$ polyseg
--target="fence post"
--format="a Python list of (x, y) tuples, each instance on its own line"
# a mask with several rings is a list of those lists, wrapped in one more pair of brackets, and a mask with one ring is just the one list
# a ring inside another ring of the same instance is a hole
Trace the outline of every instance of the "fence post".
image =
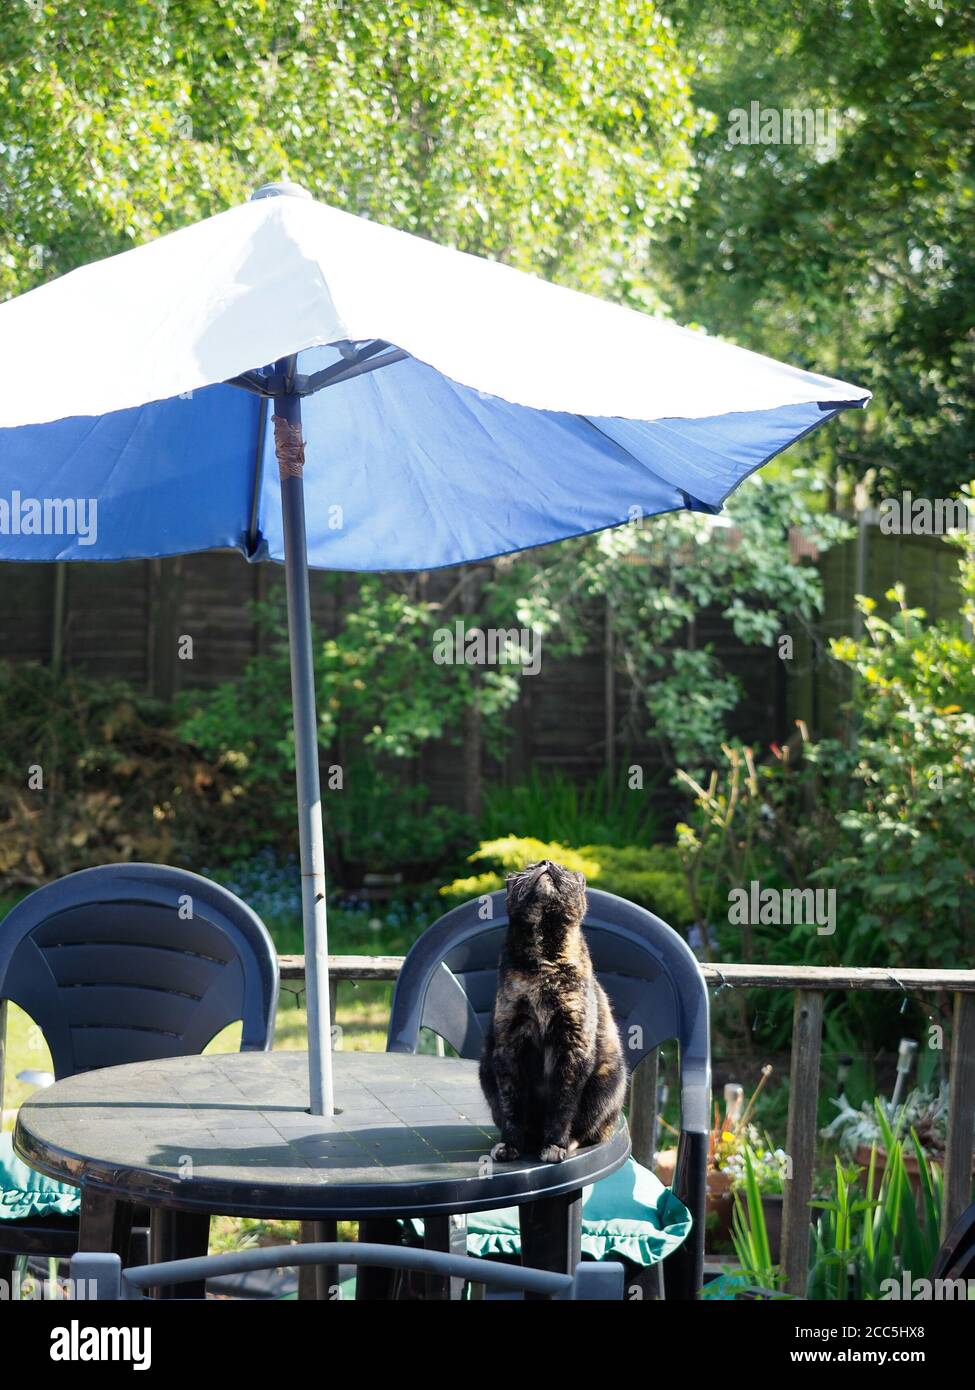
[(945, 1155), (944, 1188), (942, 1219), (942, 1238), (970, 1203), (972, 1184), (973, 1128), (975, 1124), (975, 993), (955, 992), (949, 1079), (949, 1111)]
[(787, 1291), (801, 1297), (805, 1294), (808, 1273), (810, 1222), (809, 1204), (811, 1197), (816, 1133), (823, 1012), (823, 996), (821, 992), (797, 990), (794, 997), (794, 1009), (786, 1151), (790, 1159), (792, 1176), (785, 1184), (782, 1239), (782, 1267)]
[(167, 702), (173, 699), (178, 683), (177, 636), (183, 584), (183, 567), (182, 556), (151, 559), (148, 563), (147, 615), (146, 638), (147, 689), (156, 697)]
[(616, 778), (615, 755), (616, 722), (615, 713), (616, 700), (615, 637), (612, 606), (607, 596), (605, 603), (604, 624), (604, 722), (606, 789), (607, 801), (612, 796)]
[(50, 667), (56, 674), (60, 672), (63, 663), (64, 649), (67, 584), (67, 571), (68, 567), (66, 562), (56, 562), (53, 567), (54, 577)]

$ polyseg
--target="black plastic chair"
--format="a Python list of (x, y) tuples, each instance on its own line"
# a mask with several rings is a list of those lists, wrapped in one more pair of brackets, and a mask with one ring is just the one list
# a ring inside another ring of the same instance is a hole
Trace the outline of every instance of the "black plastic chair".
[(333, 1269), (343, 1264), (369, 1268), (378, 1267), (496, 1287), (509, 1293), (528, 1293), (545, 1299), (621, 1301), (623, 1294), (624, 1269), (619, 1263), (580, 1264), (572, 1276), (433, 1251), (347, 1242), (331, 1242), (245, 1250), (224, 1254), (123, 1269), (118, 1255), (99, 1253), (78, 1253), (72, 1257), (70, 1271), (76, 1297), (111, 1301), (140, 1299), (153, 1287), (192, 1284), (198, 1287), (207, 1279), (241, 1273), (299, 1266), (325, 1266)]
[(959, 1217), (948, 1231), (940, 1247), (930, 1274), (931, 1283), (937, 1280), (975, 1280), (975, 1203), (972, 1203)]
[[(195, 873), (163, 865), (132, 863), (85, 869), (38, 889), (21, 902), (0, 923), (0, 1040), (6, 1000), (16, 1003), (30, 1015), (48, 1042), (57, 1079), (100, 1067), (200, 1053), (225, 1026), (242, 1019), (241, 1050), (271, 1050), (278, 991), (276, 948), (259, 916), (229, 890)], [(0, 1277), (9, 1274), (15, 1255), (67, 1256), (78, 1248), (78, 1219), (52, 1216), (0, 1222)], [(160, 1254), (205, 1249), (209, 1218), (165, 1212), (153, 1221), (153, 1244)], [(118, 1204), (104, 1215), (114, 1246), (125, 1241), (133, 1211)]]
[[(701, 968), (686, 942), (656, 915), (613, 894), (590, 888), (584, 930), (596, 973), (610, 1000), (621, 1034), (629, 1069), (663, 1042), (675, 1038), (679, 1045), (681, 1126), (673, 1189), (693, 1214), (693, 1229), (686, 1242), (663, 1263), (667, 1298), (695, 1299), (702, 1287), (707, 1167), (710, 1124), (710, 1054), (708, 993)], [(432, 925), (412, 947), (403, 964), (394, 993), (386, 1050), (415, 1053), (422, 1027), (440, 1035), (462, 1058), (479, 1058), (496, 991), (498, 962), (508, 924), (504, 891), (457, 906)]]

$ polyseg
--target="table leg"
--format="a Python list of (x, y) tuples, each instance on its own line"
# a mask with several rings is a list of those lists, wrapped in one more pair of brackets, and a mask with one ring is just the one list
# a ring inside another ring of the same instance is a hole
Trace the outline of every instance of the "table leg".
[[(156, 1208), (151, 1212), (150, 1233), (150, 1263), (205, 1256), (208, 1252), (210, 1217), (205, 1214), (179, 1211), (169, 1208)], [(159, 1299), (204, 1299), (206, 1286), (201, 1282), (156, 1288), (152, 1295)]]
[[(390, 1269), (358, 1267), (357, 1271), (356, 1301), (388, 1301), (393, 1295), (394, 1273)], [(402, 1231), (394, 1219), (383, 1218), (359, 1221), (358, 1238), (361, 1242), (395, 1245), (399, 1246), (402, 1242)]]
[[(298, 1300), (334, 1301), (338, 1298), (339, 1270), (337, 1266), (302, 1266), (298, 1272)], [(302, 1221), (300, 1227), (300, 1243), (337, 1242), (337, 1220), (317, 1221)]]
[[(424, 1217), (424, 1248), (462, 1256), (467, 1254), (467, 1234), (466, 1219), (464, 1215), (438, 1216)], [(465, 1280), (453, 1277), (446, 1279), (439, 1276), (427, 1275), (424, 1279), (424, 1299), (434, 1301), (448, 1300), (458, 1301), (464, 1298)]]
[(107, 1193), (85, 1186), (82, 1191), (79, 1225), (78, 1250), (84, 1252), (117, 1253), (124, 1263), (128, 1257), (128, 1248), (132, 1229), (133, 1211), (132, 1205)]
[[(521, 1239), (522, 1264), (527, 1267), (573, 1274), (581, 1256), (582, 1190), (570, 1194), (539, 1199), (518, 1205)], [(526, 1299), (538, 1299), (544, 1296), (525, 1294)]]

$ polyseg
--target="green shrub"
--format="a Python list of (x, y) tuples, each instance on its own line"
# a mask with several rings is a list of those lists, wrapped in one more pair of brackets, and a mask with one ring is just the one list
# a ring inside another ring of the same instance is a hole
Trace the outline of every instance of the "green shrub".
[(627, 845), (648, 842), (654, 837), (657, 820), (650, 806), (648, 788), (632, 789), (624, 776), (611, 782), (604, 771), (580, 788), (563, 771), (544, 772), (534, 769), (529, 777), (514, 786), (493, 786), (485, 791), (481, 829), (486, 840), (512, 835), (529, 836), (548, 842), (619, 844)]
[[(801, 724), (798, 747), (771, 748), (771, 756), (759, 761), (752, 750), (725, 745), (723, 762), (707, 784), (685, 773), (677, 774), (694, 795), (693, 811), (676, 832), (697, 919), (714, 928), (723, 958), (889, 967), (953, 965), (970, 958), (975, 945), (975, 882), (968, 848), (975, 840), (975, 804), (972, 775), (975, 758), (975, 536), (968, 533), (960, 569), (963, 609), (960, 620), (928, 623), (922, 610), (910, 608), (900, 584), (887, 591), (892, 616), (882, 618), (874, 601), (863, 598), (864, 635), (835, 639), (832, 653), (855, 677), (852, 713), (855, 738), (813, 741)], [(773, 890), (817, 888), (835, 891), (835, 932), (821, 935), (807, 925), (729, 924), (729, 892), (753, 881)]]
[[(420, 753), (430, 740), (457, 738), (466, 709), (477, 706), (485, 737), (499, 744), (503, 738), (503, 712), (518, 696), (518, 679), (505, 669), (480, 672), (475, 682), (471, 666), (436, 664), (431, 657), (433, 635), (443, 618), (438, 607), (396, 590), (383, 577), (362, 576), (353, 598), (344, 600), (341, 627), (335, 637), (314, 636), (313, 653), (318, 701), (318, 739), (330, 866), (345, 884), (356, 886), (367, 872), (403, 872), (412, 882), (454, 870), (474, 832), (469, 820), (444, 805), (431, 805), (415, 774)], [(266, 651), (252, 659), (238, 678), (209, 691), (191, 691), (180, 698), (181, 733), (204, 751), (216, 767), (231, 771), (239, 789), (237, 834), (244, 857), (268, 845), (280, 857), (297, 852), (289, 653), (281, 610), (265, 604), (257, 613), (268, 635)]]
[(585, 874), (588, 885), (614, 893), (647, 908), (676, 928), (690, 925), (693, 917), (676, 848), (664, 845), (636, 846), (587, 845), (577, 849), (555, 842), (547, 843), (538, 839), (511, 836), (482, 842), (468, 860), (471, 864), (488, 866), (478, 874), (457, 879), (440, 889), (441, 895), (453, 902), (458, 902), (503, 888), (506, 876), (542, 859), (549, 859)]
[[(867, 1170), (844, 1165), (837, 1156), (829, 1191), (809, 1204), (816, 1214), (811, 1230), (810, 1267), (805, 1295), (809, 1300), (883, 1300), (902, 1287), (903, 1278), (927, 1278), (939, 1248), (943, 1189), (941, 1166), (930, 1160), (912, 1129), (905, 1138), (903, 1121), (891, 1122), (879, 1097), (874, 1104), (886, 1159), (881, 1178), (877, 1179), (877, 1143), (872, 1147)], [(785, 1287), (782, 1268), (772, 1263), (769, 1239), (753, 1153), (745, 1151), (745, 1182), (735, 1191), (732, 1236), (742, 1275), (751, 1283), (779, 1292)], [(914, 1190), (905, 1159), (914, 1158), (918, 1171)]]
[(399, 776), (381, 771), (365, 759), (348, 768), (342, 791), (326, 791), (323, 801), (329, 868), (344, 887), (358, 887), (367, 874), (402, 874), (407, 883), (427, 882), (435, 873), (460, 864), (464, 847), (470, 843), (474, 828), (471, 818), (447, 806), (431, 803), (424, 785), (412, 785)]
[(78, 673), (57, 674), (39, 665), (0, 663), (0, 726), (5, 734), (0, 750), (0, 885), (6, 888), (27, 888), (90, 865), (130, 860), (203, 863), (219, 845), (232, 843), (237, 790), (231, 772), (211, 766), (193, 743), (177, 735), (172, 710), (119, 680), (96, 680)]

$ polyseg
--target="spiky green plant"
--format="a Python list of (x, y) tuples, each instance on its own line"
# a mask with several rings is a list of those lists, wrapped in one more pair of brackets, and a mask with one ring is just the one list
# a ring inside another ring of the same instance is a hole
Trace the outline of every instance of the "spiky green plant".
[(746, 1145), (744, 1149), (744, 1178), (739, 1188), (735, 1190), (731, 1233), (734, 1250), (742, 1270), (752, 1282), (763, 1288), (776, 1289), (782, 1287), (779, 1267), (773, 1264), (760, 1186), (756, 1170), (756, 1157), (751, 1147)]
[[(904, 1137), (902, 1111), (892, 1123), (879, 1099), (876, 1104), (880, 1145), (886, 1152), (886, 1164), (878, 1180), (878, 1145), (872, 1146), (862, 1192), (859, 1185), (862, 1169), (845, 1165), (836, 1157), (832, 1193), (810, 1204), (820, 1213), (812, 1226), (811, 1258), (806, 1298), (832, 1301), (873, 1300), (883, 1297), (886, 1281), (899, 1281), (905, 1271), (913, 1278), (928, 1277), (939, 1247), (943, 1189), (941, 1168), (927, 1156), (914, 1130)], [(772, 1290), (783, 1290), (782, 1269), (773, 1264), (753, 1152), (745, 1148), (745, 1179), (734, 1195), (732, 1238), (736, 1256), (748, 1281)], [(905, 1154), (916, 1157), (918, 1172), (916, 1187), (912, 1185)]]
[[(942, 1169), (926, 1155), (914, 1129), (904, 1138), (902, 1112), (891, 1122), (880, 1099), (876, 1103), (880, 1147), (885, 1150), (886, 1164), (878, 1182), (878, 1144), (872, 1146), (865, 1179), (865, 1196), (858, 1198), (854, 1191), (858, 1170), (845, 1168), (836, 1160), (837, 1185), (835, 1199), (812, 1203), (824, 1213), (814, 1225), (813, 1252), (808, 1297), (874, 1300), (883, 1296), (885, 1281), (898, 1280), (905, 1271), (913, 1277), (928, 1277), (939, 1247), (942, 1200)], [(912, 1185), (906, 1162), (906, 1153), (913, 1152), (918, 1168), (917, 1190)]]

